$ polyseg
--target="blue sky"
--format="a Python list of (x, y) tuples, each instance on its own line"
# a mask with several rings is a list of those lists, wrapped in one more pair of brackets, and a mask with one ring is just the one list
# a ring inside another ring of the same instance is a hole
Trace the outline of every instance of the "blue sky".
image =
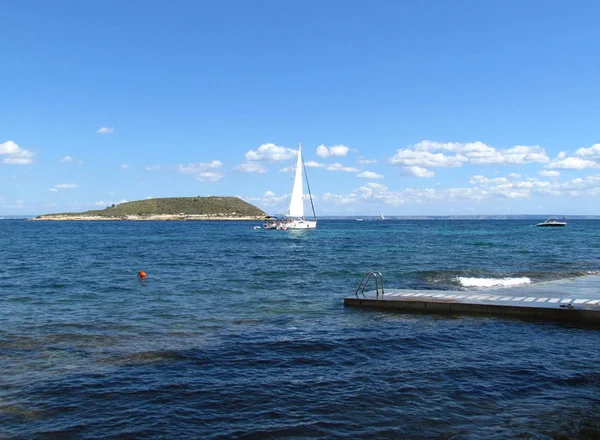
[(289, 199), (290, 175), (283, 170), (289, 166), (292, 152), (301, 141), (318, 215), (600, 214), (600, 28), (597, 23), (600, 5), (592, 1), (438, 1), (416, 2), (388, 1), (95, 1), (29, 1), (4, 3), (1, 10), (0, 74), (0, 215), (79, 211), (102, 208), (109, 204), (154, 197), (238, 195), (270, 213), (284, 213)]

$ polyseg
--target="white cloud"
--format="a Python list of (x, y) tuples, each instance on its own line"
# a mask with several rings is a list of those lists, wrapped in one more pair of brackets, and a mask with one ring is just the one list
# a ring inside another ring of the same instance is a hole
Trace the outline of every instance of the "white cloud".
[(16, 154), (21, 150), (19, 146), (17, 144), (10, 140), (9, 140), (1, 144), (0, 145), (0, 154), (6, 155), (11, 154)]
[(32, 159), (31, 159), (27, 157), (23, 157), (9, 156), (10, 157), (5, 157), (2, 162), (6, 164), (19, 165), (27, 165), (32, 163)]
[(327, 167), (326, 169), (330, 171), (354, 172), (360, 172), (360, 170), (356, 168), (352, 167), (347, 167), (343, 165), (340, 163), (336, 162), (328, 166)]
[[(314, 161), (309, 161), (304, 163), (304, 165), (308, 168), (323, 168), (328, 166), (325, 164)], [(292, 168), (288, 166), (288, 167), (281, 168), (278, 172), (289, 172), (293, 169)]]
[(78, 185), (73, 183), (65, 183), (63, 184), (58, 184), (48, 189), (49, 190), (47, 191), (56, 192), (63, 189), (71, 189), (78, 188)]
[(121, 169), (125, 170), (130, 168), (130, 165), (128, 164), (121, 164), (120, 167)]
[(217, 172), (201, 172), (196, 176), (197, 180), (202, 181), (206, 181), (215, 182), (219, 180), (223, 177), (223, 175)]
[(268, 189), (262, 197), (241, 197), (242, 199), (254, 204), (256, 204), (272, 209), (279, 209), (282, 213), (285, 209), (285, 202), (290, 199), (288, 194), (278, 195), (272, 191)]
[(448, 167), (458, 167), (468, 160), (466, 157), (458, 155), (449, 156), (442, 153), (432, 153), (427, 151), (423, 151), (407, 149), (397, 150), (396, 154), (389, 161), (390, 165), (412, 166)]
[(184, 174), (191, 174), (195, 175), (198, 181), (206, 181), (215, 182), (221, 179), (223, 176), (222, 174), (214, 171), (222, 167), (223, 163), (218, 160), (214, 160), (210, 162), (189, 163), (189, 164), (185, 166), (180, 163), (177, 167), (177, 172)]
[(346, 195), (339, 195), (328, 192), (322, 196), (322, 200), (326, 202), (330, 202), (339, 205), (355, 204), (361, 201), (354, 192), (350, 194)]
[(268, 190), (269, 191), (266, 191), (262, 199), (268, 203), (277, 203), (283, 201), (285, 201), (289, 199), (289, 195), (287, 194), (278, 195), (272, 191)]
[(583, 169), (594, 168), (599, 167), (597, 163), (593, 161), (584, 159), (577, 157), (568, 157), (564, 158), (558, 158), (554, 160), (545, 167), (551, 169)]
[(446, 151), (459, 153), (476, 152), (483, 152), (492, 151), (495, 149), (479, 141), (470, 143), (448, 142), (444, 143), (435, 141), (425, 140), (408, 147), (418, 151)]
[(464, 200), (480, 201), (486, 199), (519, 198), (523, 199), (535, 196), (565, 196), (596, 195), (600, 194), (600, 175), (596, 175), (573, 179), (569, 181), (560, 183), (532, 178), (519, 180), (513, 176), (489, 178), (481, 175), (472, 176), (469, 182), (472, 187), (461, 187), (441, 189), (421, 188), (417, 189), (409, 188), (399, 191), (391, 191), (384, 185), (371, 182), (354, 190), (348, 194), (337, 194), (327, 193), (321, 198), (325, 201), (338, 205), (346, 205), (356, 203), (383, 203), (393, 205), (425, 203), (431, 201)]
[(484, 197), (481, 190), (470, 188), (455, 188), (437, 191), (434, 189), (416, 189), (408, 188), (401, 191), (392, 191), (383, 185), (374, 183), (370, 183), (352, 191), (349, 195), (338, 195), (327, 193), (323, 198), (324, 200), (343, 205), (362, 202), (371, 203), (383, 203), (391, 205), (399, 205), (413, 203), (417, 204), (435, 200), (460, 199), (473, 199), (478, 200)]
[(600, 159), (600, 144), (595, 144), (588, 148), (580, 148), (575, 151), (575, 155), (582, 157), (585, 157), (593, 159)]
[(69, 156), (66, 156), (62, 158), (58, 161), (61, 163), (65, 163), (72, 162), (73, 160), (73, 158)]
[(435, 174), (434, 172), (425, 168), (418, 166), (412, 166), (408, 167), (405, 167), (403, 170), (405, 175), (416, 176), (414, 177), (425, 178), (432, 178), (436, 175)]
[(278, 161), (289, 160), (297, 154), (295, 150), (270, 143), (262, 145), (258, 147), (256, 151), (251, 150), (246, 153), (245, 157), (247, 161), (267, 161), (271, 162)]
[(451, 142), (445, 143), (425, 140), (406, 148), (397, 150), (396, 154), (389, 160), (390, 164), (403, 166), (458, 167), (469, 162), (475, 164), (522, 164), (534, 162), (547, 163), (549, 159), (545, 149), (539, 146), (524, 146), (518, 145), (508, 149), (500, 150), (480, 142), (466, 143)]
[(176, 170), (180, 173), (187, 174), (198, 174), (205, 171), (210, 170), (218, 169), (222, 167), (222, 163), (218, 160), (214, 160), (206, 163), (201, 162), (199, 163), (190, 163), (186, 166), (179, 164)]
[(373, 164), (378, 163), (378, 160), (374, 159), (367, 159), (360, 157), (362, 158), (357, 159), (357, 161), (355, 161), (359, 164)]
[(472, 164), (524, 164), (533, 162), (544, 163), (550, 161), (545, 149), (539, 146), (516, 146), (505, 150), (496, 150), (485, 152), (466, 153), (467, 156)]
[(340, 145), (335, 145), (331, 147), (326, 147), (325, 145), (321, 145), (317, 147), (316, 154), (320, 157), (324, 158), (333, 157), (342, 157), (346, 156), (349, 150), (348, 146)]
[(143, 168), (147, 171), (159, 171), (161, 170), (161, 166), (159, 165), (149, 165), (151, 166), (146, 166)]
[(26, 165), (32, 163), (32, 157), (36, 154), (30, 151), (20, 148), (14, 141), (9, 140), (0, 144), (0, 156), (4, 156), (1, 163), (8, 164)]
[(357, 177), (361, 178), (374, 179), (382, 179), (384, 176), (380, 174), (373, 172), (368, 171), (364, 171), (357, 175)]
[(506, 177), (488, 178), (482, 175), (476, 175), (471, 177), (469, 181), (470, 184), (475, 185), (479, 185), (500, 184), (507, 184), (510, 182), (509, 181)]
[[(587, 194), (592, 195), (596, 194), (600, 189), (600, 175), (595, 175), (582, 178), (578, 178), (563, 182), (550, 181), (531, 178), (513, 181), (503, 177), (489, 179), (483, 176), (473, 176), (469, 182), (483, 189), (488, 193), (489, 197), (526, 198), (537, 195), (550, 196), (575, 196)], [(556, 178), (561, 174), (553, 171), (540, 171), (547, 177)]]
[(246, 162), (241, 164), (236, 167), (236, 170), (243, 172), (252, 173), (258, 173), (262, 174), (267, 172), (268, 171), (264, 168), (262, 164), (255, 162)]
[(600, 144), (595, 144), (588, 148), (580, 148), (575, 151), (575, 156), (570, 156), (564, 151), (560, 152), (557, 157), (545, 166), (546, 169), (574, 169), (579, 170), (595, 168), (600, 168)]
[(542, 170), (538, 172), (540, 173), (539, 174), (544, 177), (558, 177), (560, 176), (560, 172), (559, 171), (551, 170)]
[(350, 194), (340, 195), (327, 193), (323, 196), (323, 200), (339, 205), (345, 205), (359, 203), (383, 203), (393, 205), (399, 205), (412, 202), (415, 203), (420, 203), (427, 200), (439, 199), (440, 197), (436, 191), (432, 189), (407, 189), (400, 191), (391, 191), (384, 185), (377, 183), (370, 182), (365, 185), (355, 189)]
[(114, 128), (112, 126), (111, 128), (105, 127), (101, 127), (95, 132), (98, 134), (104, 135), (105, 134), (111, 134), (114, 132)]

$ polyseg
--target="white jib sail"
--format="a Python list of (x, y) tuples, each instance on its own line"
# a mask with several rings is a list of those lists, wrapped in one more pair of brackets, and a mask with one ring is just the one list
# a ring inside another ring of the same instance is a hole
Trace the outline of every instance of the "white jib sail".
[(301, 144), (298, 150), (297, 165), (296, 163), (295, 175), (292, 192), (289, 208), (289, 216), (303, 218), (304, 216), (303, 184), (302, 162), (301, 151)]

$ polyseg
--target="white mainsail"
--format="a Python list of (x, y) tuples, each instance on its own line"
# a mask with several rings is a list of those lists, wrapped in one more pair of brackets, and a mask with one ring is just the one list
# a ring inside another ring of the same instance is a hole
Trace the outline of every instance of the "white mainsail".
[(304, 218), (304, 208), (303, 185), (303, 181), (301, 147), (301, 143), (298, 150), (297, 162), (296, 164), (295, 175), (292, 192), (289, 208), (288, 216), (295, 218)]

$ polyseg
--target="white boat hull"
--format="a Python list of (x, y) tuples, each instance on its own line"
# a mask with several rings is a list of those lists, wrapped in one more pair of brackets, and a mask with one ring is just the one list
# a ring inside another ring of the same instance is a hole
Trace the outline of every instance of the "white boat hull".
[(551, 218), (541, 223), (536, 224), (537, 227), (563, 227), (567, 224), (565, 219), (561, 220), (563, 221), (558, 221), (552, 218)]
[(286, 222), (283, 222), (279, 228), (283, 230), (300, 229), (315, 229), (318, 221), (311, 221), (298, 219), (294, 219)]

